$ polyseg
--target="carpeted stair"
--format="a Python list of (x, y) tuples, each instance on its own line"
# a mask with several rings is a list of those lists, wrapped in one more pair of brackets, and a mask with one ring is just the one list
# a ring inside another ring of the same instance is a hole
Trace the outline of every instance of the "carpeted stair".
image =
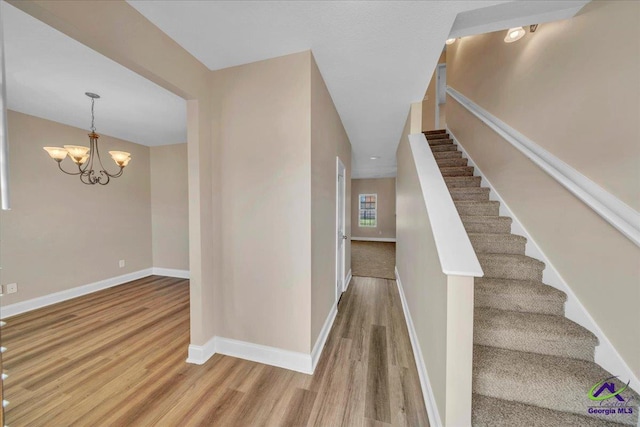
[[(511, 233), (511, 218), (499, 216), (500, 203), (489, 199), (489, 188), (481, 187), (481, 177), (473, 176), (474, 168), (470, 166), (444, 129), (425, 132), (428, 142), (484, 272), (484, 277), (475, 280), (473, 407), (472, 421), (474, 426), (604, 426), (637, 425), (640, 396), (629, 388), (621, 394), (633, 403), (633, 413), (589, 413), (589, 407), (600, 405), (588, 398), (591, 388), (598, 382), (614, 376), (593, 362), (598, 339), (592, 333), (564, 316), (565, 293), (541, 282), (545, 263), (525, 255), (526, 238)], [(625, 385), (616, 379), (611, 380), (618, 390)], [(616, 398), (605, 401), (612, 405)]]

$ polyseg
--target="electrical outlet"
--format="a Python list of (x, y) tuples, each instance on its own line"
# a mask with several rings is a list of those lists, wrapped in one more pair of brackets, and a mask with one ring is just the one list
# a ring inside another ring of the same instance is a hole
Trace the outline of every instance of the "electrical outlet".
[(11, 284), (7, 284), (6, 286), (6, 290), (7, 294), (15, 293), (18, 291), (18, 287), (17, 283), (13, 283)]
[(125, 267), (125, 260), (119, 260), (119, 268), (121, 268)]

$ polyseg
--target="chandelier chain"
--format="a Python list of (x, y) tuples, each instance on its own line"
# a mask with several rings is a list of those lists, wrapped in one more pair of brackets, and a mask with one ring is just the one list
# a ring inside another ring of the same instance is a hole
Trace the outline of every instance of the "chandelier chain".
[(96, 128), (95, 127), (95, 123), (94, 106), (95, 100), (92, 96), (91, 101), (91, 113), (92, 117), (91, 126), (91, 131), (94, 132), (95, 132)]

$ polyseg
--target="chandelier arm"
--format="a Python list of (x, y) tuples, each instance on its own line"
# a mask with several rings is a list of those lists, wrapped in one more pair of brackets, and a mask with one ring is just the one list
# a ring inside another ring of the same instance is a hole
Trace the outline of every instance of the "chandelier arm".
[(62, 161), (58, 161), (58, 166), (60, 170), (66, 174), (71, 175), (81, 175), (82, 173), (82, 171), (76, 172), (77, 173), (69, 172), (65, 171), (61, 166)]
[(83, 184), (90, 185), (94, 185), (95, 183), (91, 177), (92, 173), (91, 172), (93, 171), (87, 171), (89, 172), (85, 172), (80, 175), (80, 179)]
[(98, 183), (102, 185), (106, 185), (109, 183), (110, 179), (110, 175), (103, 170), (99, 173), (103, 176), (106, 177), (106, 181), (102, 182), (102, 177), (99, 178), (97, 182)]
[[(98, 146), (97, 140), (96, 139), (95, 146), (95, 152), (101, 169), (100, 171), (101, 175), (103, 173), (107, 176), (109, 177), (116, 178), (122, 175), (123, 167), (120, 168), (120, 171), (117, 172), (112, 174), (107, 171), (102, 162)], [(107, 182), (109, 181), (108, 179)]]

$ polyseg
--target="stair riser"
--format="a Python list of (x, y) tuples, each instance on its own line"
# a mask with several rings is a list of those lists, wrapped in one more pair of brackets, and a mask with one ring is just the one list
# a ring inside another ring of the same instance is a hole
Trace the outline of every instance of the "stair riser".
[(468, 233), (511, 233), (511, 223), (509, 222), (498, 221), (492, 222), (479, 222), (465, 221), (463, 218), (463, 225), (465, 229)]
[(450, 139), (432, 139), (434, 140), (429, 140), (428, 143), (431, 146), (453, 145), (454, 145), (452, 140)]
[(484, 278), (499, 278), (521, 280), (528, 280), (541, 281), (544, 267), (537, 264), (523, 264), (512, 262), (489, 262), (481, 260), (480, 261), (484, 274)]
[(499, 204), (474, 204), (464, 205), (456, 204), (456, 207), (460, 215), (469, 216), (499, 216)]
[(631, 417), (637, 419), (637, 407), (633, 408), (635, 417), (619, 414), (606, 415), (602, 414), (588, 414), (588, 408), (593, 403), (587, 398), (588, 390), (583, 390), (570, 383), (559, 387), (549, 387), (548, 383), (534, 384), (528, 384), (520, 376), (506, 377), (488, 372), (474, 373), (472, 389), (474, 393), (496, 398), (523, 403), (559, 411), (567, 412), (611, 422), (627, 423)]
[(590, 340), (571, 339), (571, 337), (560, 336), (554, 337), (541, 334), (536, 334), (531, 331), (506, 331), (493, 329), (475, 321), (474, 324), (474, 344), (479, 345), (484, 345), (518, 351), (527, 352), (592, 361), (594, 360), (595, 347), (597, 342)]
[(445, 151), (443, 152), (433, 152), (434, 158), (437, 160), (445, 159), (458, 158), (462, 158), (462, 153), (459, 151)]
[(446, 145), (438, 145), (432, 146), (430, 147), (433, 153), (434, 152), (453, 151), (457, 151), (457, 146), (453, 144), (450, 144)]
[(462, 167), (442, 168), (440, 169), (443, 176), (444, 177), (468, 176), (473, 176), (474, 168), (469, 166), (467, 167)]
[(437, 164), (440, 168), (445, 167), (462, 167), (467, 166), (468, 160), (466, 159), (461, 158), (457, 159), (437, 159), (436, 162)]
[(486, 293), (476, 290), (474, 294), (474, 306), (478, 308), (491, 308), (512, 311), (555, 315), (564, 316), (564, 303), (555, 300), (551, 300), (540, 298), (534, 298), (518, 295), (497, 295), (493, 293)]
[(472, 192), (468, 193), (460, 192), (451, 192), (452, 199), (455, 201), (489, 201), (489, 192)]
[(459, 177), (463, 179), (456, 179), (456, 177), (444, 177), (445, 182), (448, 188), (474, 187), (480, 187), (481, 183), (481, 178), (472, 176), (470, 177)]
[(524, 255), (525, 251), (526, 241), (511, 239), (511, 235), (506, 235), (504, 239), (497, 239), (493, 238), (491, 239), (475, 236), (470, 236), (470, 240), (476, 253), (490, 253), (517, 254)]
[(449, 134), (447, 133), (438, 133), (440, 134), (436, 134), (426, 135), (427, 140), (430, 141), (440, 139), (449, 139)]
[(422, 132), (427, 136), (441, 134), (446, 134), (448, 130), (444, 129), (436, 129), (438, 130), (433, 130)]

